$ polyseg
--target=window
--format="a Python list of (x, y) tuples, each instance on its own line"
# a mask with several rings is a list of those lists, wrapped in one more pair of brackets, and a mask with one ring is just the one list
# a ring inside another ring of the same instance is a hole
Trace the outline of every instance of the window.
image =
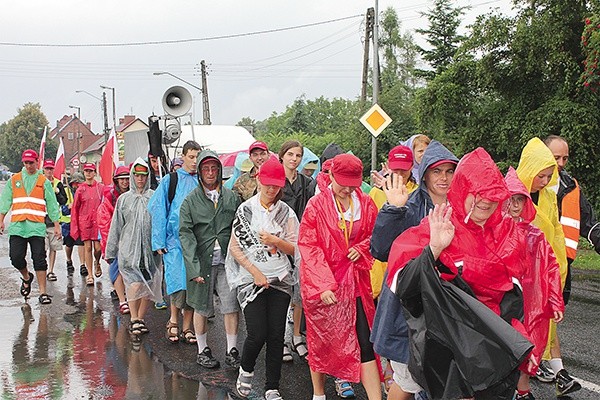
[(74, 133), (72, 132), (68, 132), (68, 140), (73, 140), (74, 138)]

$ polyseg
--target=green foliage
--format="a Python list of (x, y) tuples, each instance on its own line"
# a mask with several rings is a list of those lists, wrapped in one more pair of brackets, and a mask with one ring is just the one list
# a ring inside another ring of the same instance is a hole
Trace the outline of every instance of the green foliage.
[[(12, 119), (0, 126), (0, 161), (8, 166), (11, 171), (15, 172), (21, 169), (22, 165), (21, 158), (21, 154), (24, 150), (30, 148), (38, 152), (44, 127), (48, 126), (48, 120), (41, 110), (40, 103), (26, 103), (22, 108), (18, 109), (17, 115)], [(52, 141), (47, 140), (46, 151), (47, 158), (54, 158), (56, 153), (56, 144), (50, 145)]]
[(453, 7), (453, 2), (450, 0), (434, 0), (433, 8), (428, 13), (420, 13), (424, 16), (426, 16), (429, 22), (427, 29), (416, 29), (417, 33), (424, 35), (426, 40), (430, 47), (429, 51), (419, 47), (418, 49), (422, 57), (433, 69), (428, 71), (418, 70), (417, 73), (422, 76), (431, 79), (446, 69), (453, 61), (459, 45), (465, 37), (458, 35), (457, 31), (461, 23), (461, 17), (464, 13), (465, 7)]
[[(600, 170), (596, 168), (599, 152), (596, 145), (600, 140), (600, 102), (598, 96), (584, 87), (585, 57), (581, 43), (585, 25), (589, 2), (584, 0), (541, 0), (536, 2), (516, 1), (519, 11), (515, 17), (492, 14), (480, 16), (472, 26), (470, 34), (457, 51), (455, 61), (417, 93), (415, 104), (417, 130), (426, 133), (446, 143), (458, 156), (478, 146), (483, 146), (503, 168), (518, 163), (522, 147), (532, 137), (537, 136), (543, 138), (550, 134), (562, 135), (570, 144), (570, 161), (567, 169), (578, 179), (593, 204), (600, 205)], [(595, 28), (587, 42), (594, 42)]]

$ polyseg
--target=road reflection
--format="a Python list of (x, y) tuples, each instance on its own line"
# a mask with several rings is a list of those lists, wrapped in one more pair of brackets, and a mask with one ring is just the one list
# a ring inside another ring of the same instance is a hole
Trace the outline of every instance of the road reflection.
[(128, 332), (129, 318), (119, 315), (115, 310), (103, 311), (95, 300), (95, 296), (101, 297), (101, 287), (83, 287), (76, 301), (72, 279), (70, 277), (63, 302), (74, 309), (73, 314), (53, 315), (48, 307), (33, 311), (27, 303), (21, 306), (22, 326), (12, 343), (12, 361), (9, 369), (3, 367), (0, 373), (2, 400), (33, 399), (72, 399), (76, 398), (97, 399), (175, 399), (224, 400), (230, 398), (224, 390), (205, 387), (197, 381), (187, 379), (167, 369), (152, 356), (152, 349), (143, 341), (133, 341)]

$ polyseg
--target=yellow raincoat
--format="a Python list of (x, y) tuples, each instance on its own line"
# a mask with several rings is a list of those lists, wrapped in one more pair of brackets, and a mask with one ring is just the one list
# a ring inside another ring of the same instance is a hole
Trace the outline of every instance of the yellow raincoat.
[[(557, 164), (552, 153), (544, 143), (538, 138), (532, 138), (523, 149), (516, 174), (530, 192), (534, 178), (543, 170), (549, 167), (554, 167), (554, 171), (548, 185), (539, 191), (539, 197), (538, 202), (535, 206), (537, 213), (532, 223), (542, 231), (553, 250), (559, 266), (561, 284), (561, 288), (564, 288), (567, 272), (567, 260), (564, 234), (559, 219), (556, 192), (550, 189), (558, 184), (558, 173)], [(543, 359), (550, 359), (549, 350), (556, 338), (556, 324), (551, 320), (549, 340)]]
[[(382, 288), (384, 274), (387, 269), (387, 262), (382, 262), (378, 260), (375, 260), (371, 272), (371, 283), (373, 294), (373, 298), (377, 299), (381, 291), (381, 286)], [(386, 194), (383, 190), (376, 187), (373, 187), (369, 193), (369, 195), (379, 210), (383, 207), (387, 200)], [(418, 188), (418, 184), (409, 179), (406, 185), (409, 194), (416, 190)]]

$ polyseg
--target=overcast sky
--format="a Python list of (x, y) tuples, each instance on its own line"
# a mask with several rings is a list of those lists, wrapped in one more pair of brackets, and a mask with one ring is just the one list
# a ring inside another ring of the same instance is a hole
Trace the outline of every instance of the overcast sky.
[[(310, 99), (320, 96), (354, 98), (360, 94), (364, 17), (345, 18), (363, 14), (375, 1), (351, 0), (305, 0), (301, 1), (233, 0), (208, 1), (194, 0), (155, 1), (151, 0), (59, 0), (25, 0), (12, 3), (0, 16), (0, 122), (14, 118), (19, 107), (28, 102), (39, 102), (52, 128), (63, 115), (75, 112), (68, 105), (80, 106), (82, 120), (90, 121), (95, 132), (102, 131), (101, 102), (78, 90), (84, 90), (99, 98), (103, 94), (100, 85), (115, 87), (117, 116), (133, 113), (145, 121), (151, 113), (162, 114), (161, 99), (166, 88), (182, 83), (169, 76), (154, 76), (152, 72), (167, 71), (200, 87), (199, 65), (205, 59), (209, 71), (208, 86), (212, 124), (234, 124), (246, 115), (260, 121), (274, 112), (282, 112), (294, 99), (303, 94)], [(423, 0), (379, 0), (380, 12), (390, 6), (396, 8), (404, 31), (426, 26), (427, 20), (418, 14), (431, 7), (431, 2)], [(510, 0), (458, 0), (455, 4), (473, 7), (465, 18), (465, 24), (473, 21), (474, 17), (495, 8), (510, 12)], [(129, 46), (125, 43), (199, 39), (279, 29), (338, 19), (344, 20), (300, 29), (284, 30), (266, 34), (168, 44)], [(194, 97), (196, 120), (201, 120), (201, 100), (198, 90), (188, 86)], [(112, 119), (112, 92), (108, 91), (109, 119)], [(119, 44), (105, 47), (89, 46), (98, 44)], [(24, 44), (41, 44), (45, 46), (28, 46)], [(414, 37), (423, 45), (422, 38)]]

